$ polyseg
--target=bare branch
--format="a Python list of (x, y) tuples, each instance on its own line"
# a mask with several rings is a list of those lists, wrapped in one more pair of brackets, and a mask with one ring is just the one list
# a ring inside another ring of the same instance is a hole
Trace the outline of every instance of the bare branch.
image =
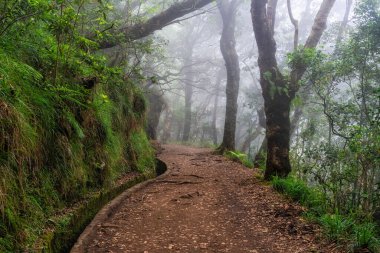
[[(125, 41), (131, 41), (143, 38), (149, 35), (158, 30), (160, 30), (170, 24), (178, 18), (185, 16), (185, 15), (198, 10), (209, 4), (215, 0), (186, 0), (174, 4), (164, 11), (152, 17), (147, 21), (130, 26), (119, 29), (116, 33), (123, 33)], [(100, 41), (98, 46), (102, 49), (113, 47), (119, 44), (119, 41), (110, 41)]]
[(346, 29), (348, 22), (349, 15), (351, 10), (351, 8), (353, 1), (351, 0), (346, 0), (346, 7), (344, 17), (341, 24), (339, 28), (339, 30), (337, 38), (337, 43), (338, 45), (341, 41), (343, 37), (343, 35)]
[(299, 27), (298, 20), (295, 19), (292, 12), (291, 1), (289, 0), (287, 0), (287, 7), (290, 20), (293, 25), (295, 30), (294, 33), (294, 46), (293, 50), (296, 50), (298, 48), (299, 32)]
[(305, 44), (305, 48), (315, 48), (318, 44), (327, 25), (327, 19), (332, 8), (335, 2), (335, 0), (324, 0), (321, 5), (319, 10), (314, 21), (314, 23), (310, 34)]
[(272, 33), (274, 33), (275, 22), (276, 18), (276, 12), (277, 4), (278, 0), (269, 0), (268, 2), (266, 14), (267, 14), (268, 22), (271, 29)]

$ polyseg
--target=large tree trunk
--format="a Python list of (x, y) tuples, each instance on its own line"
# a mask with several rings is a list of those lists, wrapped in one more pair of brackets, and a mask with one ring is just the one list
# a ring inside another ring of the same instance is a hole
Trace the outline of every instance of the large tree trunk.
[(286, 176), (291, 170), (289, 158), (289, 145), (290, 139), (289, 135), (290, 123), (289, 117), (290, 105), (290, 99), (285, 91), (286, 83), (277, 66), (276, 55), (276, 43), (273, 37), (273, 33), (272, 18), (267, 16), (266, 3), (260, 0), (252, 0), (252, 7), (251, 11), (254, 30), (259, 52), (259, 57), (258, 62), (260, 70), (260, 84), (262, 88), (266, 118), (266, 136), (268, 149), (267, 150), (267, 157), (265, 177), (267, 179), (274, 175), (282, 176)]
[[(273, 11), (267, 8), (267, 2), (262, 0), (252, 0), (251, 11), (254, 32), (259, 52), (258, 64), (260, 71), (260, 84), (262, 88), (266, 118), (267, 159), (266, 164), (265, 179), (270, 179), (274, 176), (285, 177), (290, 173), (291, 169), (289, 157), (290, 133), (290, 121), (289, 117), (291, 102), (299, 88), (299, 82), (307, 68), (307, 65), (299, 65), (291, 72), (291, 82), (289, 86), (277, 66), (276, 53), (276, 43), (274, 39), (273, 20)], [(305, 44), (305, 48), (315, 48), (319, 41), (326, 27), (327, 18), (335, 0), (324, 0), (316, 17), (310, 34)], [(270, 4), (273, 5), (273, 0)]]
[(227, 0), (222, 0), (218, 2), (218, 7), (222, 17), (223, 23), (223, 29), (220, 44), (221, 51), (224, 59), (227, 73), (226, 96), (226, 111), (223, 140), (218, 150), (223, 153), (226, 150), (235, 150), (235, 135), (236, 127), (237, 109), (238, 107), (237, 102), (239, 90), (240, 74), (240, 70), (239, 61), (235, 46), (236, 45), (235, 36), (236, 11), (239, 0), (234, 0), (230, 2)]

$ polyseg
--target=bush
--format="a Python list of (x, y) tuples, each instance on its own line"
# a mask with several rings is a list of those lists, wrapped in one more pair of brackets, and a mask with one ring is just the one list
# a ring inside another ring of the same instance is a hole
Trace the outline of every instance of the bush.
[(249, 168), (253, 168), (253, 163), (248, 159), (246, 154), (241, 153), (237, 151), (226, 151), (224, 155), (228, 158), (232, 160), (240, 163)]
[[(43, 16), (49, 20), (36, 19), (35, 22), (19, 23), (8, 33), (0, 37), (0, 221), (0, 252), (18, 252), (33, 245), (38, 237), (42, 234), (45, 226), (53, 226), (49, 221), (60, 209), (72, 205), (91, 193), (109, 189), (114, 184), (115, 179), (134, 169), (142, 173), (154, 172), (154, 155), (143, 131), (146, 108), (142, 92), (137, 86), (139, 78), (126, 80), (121, 69), (108, 67), (107, 63), (103, 56), (91, 53), (91, 50), (76, 46), (76, 42), (82, 38), (74, 31), (70, 33), (70, 39), (66, 41), (64, 36), (58, 36), (50, 30), (50, 22), (55, 22), (56, 10), (53, 6)], [(56, 37), (62, 37), (61, 41), (56, 41)], [(9, 0), (16, 5), (17, 1)]]
[(376, 229), (376, 225), (372, 223), (366, 223), (355, 225), (353, 229), (354, 235), (355, 248), (367, 248), (373, 252), (379, 252), (380, 250), (380, 242), (378, 238), (377, 237)]
[(361, 219), (354, 218), (354, 215), (332, 214), (328, 213), (329, 209), (327, 204), (328, 202), (322, 192), (321, 192), (316, 189), (308, 187), (305, 182), (291, 177), (285, 178), (274, 177), (272, 181), (272, 185), (275, 190), (284, 194), (294, 200), (307, 207), (308, 209), (304, 216), (311, 218), (322, 226), (325, 235), (328, 240), (342, 244), (345, 243), (355, 249), (367, 249), (372, 251), (370, 252), (379, 252), (380, 248), (380, 242), (377, 236), (377, 228), (375, 224), (371, 222), (362, 222)]
[(352, 220), (341, 215), (333, 214), (324, 214), (319, 220), (325, 232), (325, 236), (331, 241), (338, 242), (342, 242), (346, 240), (349, 238), (350, 230), (351, 230), (353, 225), (353, 221)]
[(272, 185), (274, 189), (288, 196), (293, 200), (298, 202), (303, 205), (309, 208), (309, 211), (318, 214), (324, 213), (326, 210), (326, 202), (325, 198), (321, 192), (316, 189), (310, 188), (302, 181), (291, 177), (285, 178), (274, 177), (272, 181)]

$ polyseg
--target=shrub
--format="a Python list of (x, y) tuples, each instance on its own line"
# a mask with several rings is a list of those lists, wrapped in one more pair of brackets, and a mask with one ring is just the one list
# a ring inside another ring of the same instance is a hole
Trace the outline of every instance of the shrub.
[(246, 154), (241, 153), (237, 151), (226, 151), (224, 155), (228, 158), (232, 160), (240, 163), (249, 168), (253, 168), (253, 163), (248, 159)]
[(309, 208), (309, 211), (318, 214), (324, 213), (326, 210), (326, 202), (325, 198), (321, 192), (316, 189), (310, 188), (302, 181), (291, 177), (285, 178), (274, 177), (272, 181), (272, 185), (274, 189), (288, 196), (293, 200), (298, 202), (303, 205)]
[(341, 215), (335, 214), (324, 214), (319, 220), (324, 229), (325, 235), (330, 241), (339, 242), (341, 242), (345, 240), (349, 237), (349, 232), (351, 229), (353, 225), (353, 221), (352, 220)]
[(379, 252), (380, 248), (380, 242), (378, 238), (377, 239), (376, 229), (376, 225), (372, 223), (368, 222), (362, 224), (354, 225), (353, 232), (354, 232), (354, 236), (355, 248), (367, 248), (373, 252)]

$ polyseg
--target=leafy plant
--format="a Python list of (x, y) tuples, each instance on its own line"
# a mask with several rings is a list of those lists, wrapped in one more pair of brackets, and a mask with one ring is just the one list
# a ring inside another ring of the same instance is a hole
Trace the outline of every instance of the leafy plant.
[(353, 225), (353, 221), (351, 219), (335, 214), (325, 214), (319, 219), (322, 226), (325, 232), (325, 236), (330, 240), (336, 242), (342, 242), (346, 240), (349, 238), (350, 230), (351, 230)]
[(249, 168), (253, 168), (253, 163), (248, 159), (246, 154), (238, 152), (239, 151), (227, 151), (226, 153), (225, 151), (225, 156), (230, 159), (234, 161), (238, 162)]
[[(105, 56), (95, 51), (97, 47), (96, 43), (81, 36), (98, 30), (98, 36), (109, 36), (105, 30), (110, 24), (107, 17), (113, 10), (109, 3), (98, 1), (81, 1), (9, 0), (0, 5), (1, 20), (0, 37), (0, 212), (0, 252), (9, 252), (28, 251), (43, 232), (45, 226), (54, 227), (60, 224), (48, 224), (49, 218), (57, 213), (63, 207), (72, 205), (89, 193), (105, 190), (113, 185), (115, 180), (131, 170), (136, 170), (142, 173), (151, 173), (154, 169), (154, 154), (144, 132), (145, 105), (142, 93), (138, 87), (141, 76), (136, 69), (133, 78), (126, 81), (121, 67), (110, 67)], [(143, 102), (134, 103), (138, 99)]]
[(309, 208), (309, 211), (318, 214), (324, 213), (326, 210), (326, 202), (325, 198), (321, 192), (316, 189), (309, 188), (303, 181), (291, 177), (285, 178), (274, 177), (272, 181), (272, 185), (274, 189), (288, 196), (294, 200)]
[(362, 224), (354, 225), (353, 231), (354, 233), (355, 247), (358, 248), (367, 248), (371, 250), (373, 252), (378, 252), (380, 249), (380, 241), (378, 237), (377, 230), (375, 224), (371, 223), (364, 223)]

